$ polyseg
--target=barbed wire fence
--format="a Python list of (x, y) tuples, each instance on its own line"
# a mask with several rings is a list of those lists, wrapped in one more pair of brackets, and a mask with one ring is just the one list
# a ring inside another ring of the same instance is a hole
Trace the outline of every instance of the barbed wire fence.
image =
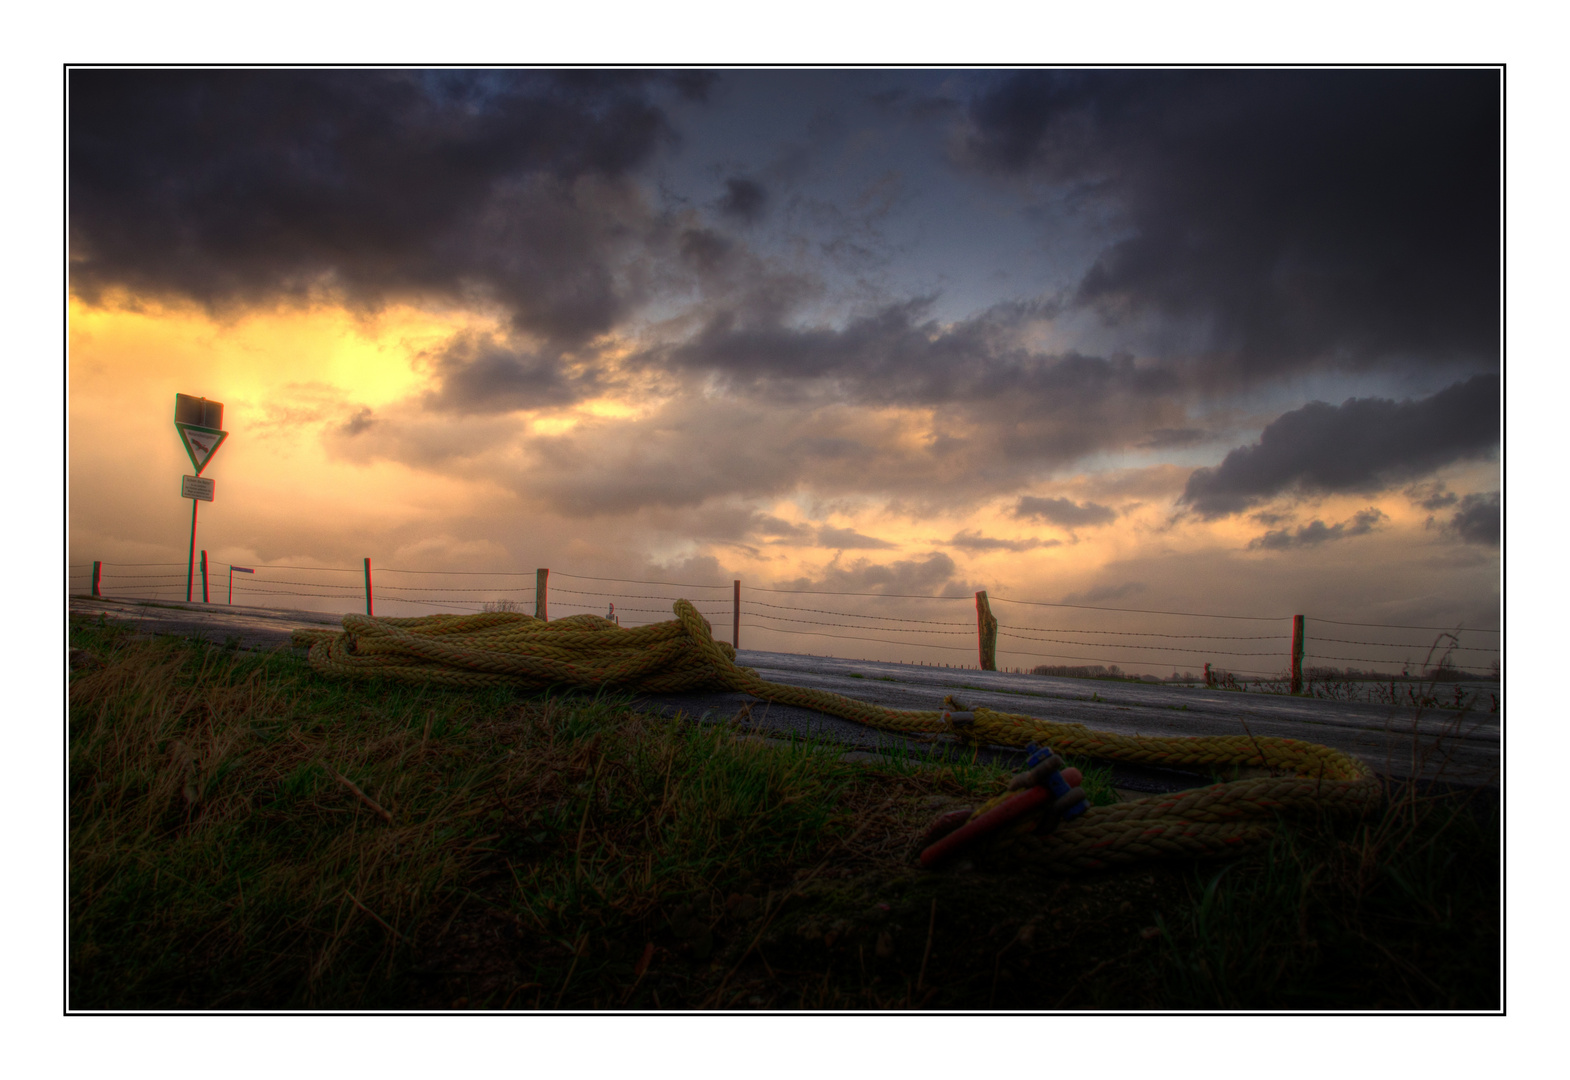
[[(1396, 699), (1396, 681), (1499, 679), (1500, 631), (1488, 629), (1343, 621), (1290, 615), (1264, 616), (1108, 607), (971, 594), (932, 595), (869, 591), (797, 589), (577, 575), (560, 571), (433, 571), (373, 566), (367, 557), (360, 568), (283, 564), (210, 567), (207, 593), (215, 604), (335, 612), (349, 606), (385, 617), (504, 610), (556, 618), (577, 614), (600, 614), (630, 628), (670, 619), (675, 599), (687, 598), (714, 627), (716, 637), (753, 649), (1083, 678), (1103, 678), (1285, 692), (1292, 679), (1294, 650), (1300, 648), (1298, 685), (1311, 696), (1358, 698), (1358, 684), (1387, 684), (1386, 696)], [(158, 601), (184, 601), (188, 585), (187, 564), (93, 562), (67, 566), (70, 595)], [(990, 654), (982, 612), (990, 619), (990, 602), (1003, 605)]]
[[(991, 600), (1007, 605), (1008, 623), (999, 623), (999, 653), (1036, 661), (1036, 668), (1073, 670), (1083, 668), (1092, 674), (1125, 675), (1159, 681), (1190, 682), (1203, 679), (1207, 663), (1213, 672), (1257, 678), (1276, 677), (1291, 660), (1292, 617), (1245, 616), (1030, 601), (995, 596)], [(1269, 626), (1284, 627), (1270, 633)]]
[[(891, 659), (888, 648), (869, 649), (865, 646), (895, 646), (897, 660), (913, 654), (934, 653), (943, 658), (917, 662), (957, 668), (980, 666), (965, 660), (978, 657), (975, 620), (955, 617), (973, 602), (970, 595), (939, 596), (878, 592), (776, 589), (742, 586), (740, 612), (751, 638), (762, 632), (766, 641), (795, 647), (785, 651), (798, 651), (814, 642), (856, 642), (856, 646), (828, 644), (832, 655), (874, 652), (879, 656), (854, 656), (847, 659)], [(833, 598), (853, 598), (879, 600), (879, 607), (891, 614), (846, 611)]]
[[(1117, 678), (1277, 693), (1301, 692), (1307, 696), (1397, 704), (1436, 703), (1442, 697), (1433, 689), (1400, 689), (1397, 684), (1498, 681), (1501, 655), (1498, 630), (1409, 624), (1350, 623), (1308, 616), (1255, 616), (1043, 603), (996, 597), (1015, 618), (998, 627), (999, 655), (1037, 660), (1036, 673)], [(1301, 649), (1294, 678), (1293, 652)], [(1336, 636), (1357, 627), (1357, 637)]]
[(76, 563), (69, 568), (70, 589), (73, 595), (100, 595), (106, 581), (113, 581), (115, 598), (151, 600), (184, 600), (187, 583), (186, 563), (115, 563), (95, 562), (83, 565), (79, 574)]
[[(730, 595), (733, 585), (662, 582), (640, 579), (620, 579), (571, 574), (553, 571), (553, 575), (574, 583), (568, 586), (550, 585), (551, 606), (570, 614), (594, 614), (608, 617), (629, 628), (669, 620), (673, 617), (673, 605), (676, 599), (687, 598), (715, 629), (717, 637), (727, 638), (734, 610)], [(628, 589), (615, 589), (615, 585), (633, 586)], [(699, 590), (701, 595), (693, 595), (691, 590)], [(568, 599), (557, 600), (558, 594)]]

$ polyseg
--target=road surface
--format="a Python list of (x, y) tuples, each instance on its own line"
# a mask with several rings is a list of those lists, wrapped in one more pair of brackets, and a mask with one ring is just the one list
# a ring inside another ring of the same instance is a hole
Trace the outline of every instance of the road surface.
[[(1502, 713), (1410, 708), (1132, 682), (1075, 679), (741, 650), (737, 661), (771, 681), (826, 690), (897, 709), (935, 710), (950, 693), (962, 703), (1129, 734), (1173, 736), (1246, 734), (1300, 739), (1327, 745), (1362, 758), (1378, 772), (1393, 779), (1418, 777), (1467, 786), (1496, 787), (1500, 784)], [(317, 612), (72, 597), (70, 613), (132, 622), (143, 632), (198, 636), (220, 643), (233, 639), (246, 648), (287, 647), (292, 628), (340, 625), (340, 616)], [(739, 716), (765, 737), (807, 737), (832, 741), (860, 753), (899, 748), (924, 755), (973, 751), (952, 746), (920, 744), (816, 711), (762, 702), (735, 691), (638, 696), (635, 703), (649, 711), (710, 721), (728, 721)], [(1116, 765), (1116, 785), (1136, 791), (1173, 790), (1201, 782), (1192, 774)], [(1022, 759), (1019, 751), (990, 747), (980, 757), (1009, 765)]]

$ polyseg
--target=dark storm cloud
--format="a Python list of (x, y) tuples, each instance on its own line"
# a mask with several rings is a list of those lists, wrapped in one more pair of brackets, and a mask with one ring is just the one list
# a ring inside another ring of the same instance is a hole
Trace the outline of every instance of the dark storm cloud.
[[(1180, 406), (1165, 398), (1141, 399), (1122, 390), (1129, 377), (1114, 366), (1102, 370), (1113, 389), (1098, 396), (1071, 390), (1037, 399), (1021, 394), (947, 405), (931, 410), (867, 409), (838, 384), (790, 386), (749, 395), (716, 394), (708, 377), (694, 378), (644, 416), (584, 422), (564, 433), (526, 440), (530, 463), (513, 482), (568, 516), (686, 508), (719, 498), (782, 498), (794, 489), (823, 495), (870, 493), (921, 517), (1008, 499), (1011, 507), (1021, 492), (1039, 483), (1043, 467), (1059, 467), (1090, 451), (1164, 424)], [(1189, 470), (1166, 467), (1141, 471), (1130, 489), (1117, 491), (1120, 506), (1129, 501), (1170, 500), (1181, 489)], [(601, 378), (632, 381), (644, 374), (619, 369)], [(1108, 512), (1090, 507), (1092, 517)]]
[(1292, 490), (1316, 493), (1368, 491), (1412, 479), (1456, 461), (1489, 453), (1499, 442), (1500, 383), (1495, 375), (1479, 375), (1421, 400), (1400, 402), (1378, 398), (1349, 399), (1338, 407), (1317, 401), (1279, 417), (1265, 428), (1258, 443), (1232, 450), (1218, 467), (1195, 470), (1178, 502), (1188, 504), (1203, 518), (1212, 519), (1236, 513), (1273, 496)]
[(324, 288), (367, 308), (403, 297), (488, 298), (504, 303), (519, 327), (570, 342), (607, 330), (630, 302), (614, 273), (629, 195), (617, 185), (674, 135), (650, 88), (663, 80), (688, 97), (700, 97), (707, 83), (701, 76), (633, 72), (73, 70), (69, 75), (71, 288), (90, 302), (119, 287), (138, 295), (185, 297), (212, 306), (305, 296)]
[(852, 320), (843, 328), (826, 326), (800, 327), (785, 322), (786, 310), (754, 309), (750, 305), (728, 307), (712, 315), (694, 337), (679, 345), (658, 350), (649, 359), (682, 368), (716, 371), (738, 385), (825, 378), (860, 384), (885, 375), (898, 374), (906, 385), (943, 364), (935, 352), (958, 354), (923, 330), (920, 321), (930, 307), (930, 300), (917, 300), (889, 306)]
[(984, 536), (977, 530), (961, 530), (945, 543), (949, 546), (968, 551), (979, 552), (1001, 551), (1020, 552), (1047, 547), (1061, 546), (1062, 541), (1055, 539), (1044, 541), (1037, 538), (1022, 540), (1006, 540)]
[(634, 359), (649, 366), (713, 372), (723, 377), (732, 389), (766, 395), (797, 392), (814, 380), (833, 387), (837, 395), (866, 404), (957, 404), (1010, 400), (1041, 412), (1073, 413), (1121, 396), (1156, 401), (1181, 389), (1174, 372), (1135, 364), (1131, 358), (1042, 353), (1026, 346), (1021, 338), (1031, 323), (1049, 313), (1049, 309), (1034, 303), (1004, 302), (960, 322), (942, 325), (930, 317), (932, 299), (918, 298), (882, 306), (851, 318), (841, 326), (800, 326), (787, 321), (788, 307), (755, 307), (748, 301), (713, 313), (698, 332), (681, 344), (657, 347)]
[(1204, 442), (1210, 437), (1210, 433), (1202, 429), (1187, 428), (1179, 429), (1164, 428), (1150, 432), (1146, 438), (1137, 444), (1140, 448), (1158, 450), (1187, 448)]
[(373, 410), (368, 407), (361, 407), (351, 418), (340, 426), (339, 430), (343, 435), (352, 437), (370, 429), (377, 422), (373, 416)]
[(877, 91), (867, 95), (868, 103), (891, 114), (919, 122), (938, 120), (949, 120), (959, 117), (964, 111), (963, 103), (952, 97), (914, 94), (905, 89), (896, 87)]
[(966, 148), (970, 164), (999, 175), (1040, 179), (1119, 215), (1131, 233), (1104, 250), (1078, 285), (1076, 303), (1098, 309), (1112, 323), (1152, 314), (1208, 327), (1212, 356), (1257, 373), (1322, 361), (1358, 366), (1389, 360), (1443, 360), (1490, 367), (1498, 363), (1499, 269), (1500, 73), (1486, 70), (1202, 71), (1080, 71), (1025, 71), (1007, 75), (970, 102)]
[(850, 549), (892, 549), (898, 545), (873, 537), (867, 536), (849, 528), (840, 528), (823, 526), (817, 531), (816, 544), (821, 547), (841, 550)]
[(1093, 502), (1079, 504), (1065, 498), (1021, 496), (1012, 514), (1018, 518), (1032, 518), (1069, 528), (1096, 526), (1109, 523), (1117, 517), (1116, 510)]
[(932, 552), (921, 558), (895, 561), (889, 564), (873, 563), (865, 559), (858, 559), (848, 567), (831, 566), (819, 580), (800, 578), (784, 584), (785, 588), (806, 589), (824, 589), (843, 592), (874, 592), (891, 594), (964, 596), (970, 591), (967, 586), (953, 580), (957, 567), (952, 558), (942, 552)]
[(295, 417), (275, 434), (298, 444), (311, 428), (318, 430), (321, 444), (329, 460), (365, 465), (381, 460), (395, 461), (420, 471), (461, 477), (465, 482), (484, 472), (493, 476), (504, 470), (519, 429), (517, 420), (501, 411), (472, 411), (455, 416), (434, 413), (416, 400), (391, 403), (376, 410), (344, 400), (336, 412), (338, 416)]
[[(855, 405), (945, 407), (945, 415), (959, 422), (931, 434), (932, 455), (952, 459), (979, 452), (983, 440), (1012, 462), (1067, 459), (1160, 425), (1183, 415), (1172, 374), (1134, 364), (1130, 359), (1034, 352), (1020, 341), (1024, 330), (1041, 311), (1034, 305), (1005, 303), (959, 323), (941, 325), (928, 317), (930, 301), (923, 299), (885, 305), (854, 317), (841, 325), (799, 325), (788, 320), (800, 301), (800, 292), (783, 299), (779, 289), (767, 288), (745, 294), (715, 313), (685, 342), (653, 348), (629, 361), (653, 370), (683, 371), (714, 377), (730, 392), (775, 406), (837, 402)], [(866, 458), (866, 447), (839, 437), (830, 444), (814, 439), (796, 449), (815, 457)], [(974, 423), (983, 425), (982, 440), (961, 438), (955, 432)]]
[(1096, 604), (1111, 600), (1121, 600), (1144, 592), (1148, 589), (1144, 582), (1133, 581), (1114, 585), (1097, 586), (1085, 591), (1073, 593), (1064, 596), (1061, 602), (1065, 604)]
[(786, 492), (818, 462), (802, 458), (802, 444), (811, 442), (819, 420), (776, 409), (713, 406), (699, 394), (675, 396), (645, 417), (630, 419), (588, 419), (561, 435), (527, 441), (527, 463), (512, 480), (520, 491), (542, 500), (557, 513), (577, 517), (691, 509), (725, 497), (755, 497)]
[(773, 542), (786, 542), (809, 539), (813, 534), (809, 526), (788, 522), (773, 515), (754, 513), (750, 522), (752, 532), (765, 537), (771, 538)]
[(745, 177), (731, 177), (726, 180), (726, 192), (717, 205), (722, 216), (734, 219), (745, 224), (756, 224), (764, 215), (769, 199), (766, 189), (758, 181)]
[(755, 558), (763, 556), (759, 544), (771, 546), (813, 546), (818, 532), (815, 526), (787, 522), (773, 515), (761, 512), (733, 499), (714, 499), (698, 505), (675, 509), (654, 505), (643, 507), (638, 519), (641, 527), (669, 537), (689, 541), (715, 542), (742, 549)]
[(1501, 542), (1501, 499), (1499, 491), (1486, 494), (1469, 494), (1461, 500), (1460, 507), (1449, 523), (1449, 528), (1465, 542), (1490, 547), (1499, 547)]
[(424, 354), (433, 363), (437, 387), (425, 397), (428, 405), (438, 410), (465, 413), (497, 413), (570, 404), (595, 393), (600, 385), (592, 371), (570, 372), (562, 359), (517, 348), (489, 334), (466, 331), (456, 334), (433, 353)]
[(1434, 481), (1423, 484), (1415, 484), (1407, 488), (1403, 493), (1415, 504), (1429, 511), (1439, 510), (1453, 505), (1458, 502), (1460, 497), (1449, 490), (1442, 482)]
[(1380, 521), (1387, 520), (1387, 515), (1378, 509), (1371, 507), (1354, 515), (1351, 519), (1328, 527), (1322, 520), (1317, 519), (1294, 530), (1287, 529), (1273, 530), (1251, 540), (1248, 545), (1248, 549), (1283, 550), (1294, 548), (1315, 546), (1327, 542), (1371, 533)]
[(724, 267), (735, 248), (734, 242), (720, 233), (713, 230), (700, 228), (690, 228), (682, 231), (676, 246), (683, 261), (703, 274), (711, 274)]

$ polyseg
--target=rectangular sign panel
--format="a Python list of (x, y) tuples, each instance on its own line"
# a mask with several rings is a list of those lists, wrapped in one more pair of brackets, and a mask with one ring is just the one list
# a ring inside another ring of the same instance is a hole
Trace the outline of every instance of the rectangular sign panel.
[(174, 419), (177, 424), (185, 424), (214, 429), (222, 429), (223, 403), (177, 393)]
[(211, 479), (187, 475), (182, 477), (182, 497), (204, 501), (213, 501), (215, 482)]

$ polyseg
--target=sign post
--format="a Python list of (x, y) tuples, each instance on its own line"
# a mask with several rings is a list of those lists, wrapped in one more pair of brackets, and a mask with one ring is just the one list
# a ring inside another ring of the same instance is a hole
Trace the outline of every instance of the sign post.
[(190, 544), (190, 563), (188, 570), (187, 603), (191, 602), (192, 598), (194, 573), (194, 560), (197, 519), (198, 500), (192, 497), (192, 514)]
[[(192, 500), (192, 518), (188, 575), (187, 602), (192, 601), (195, 573), (197, 507), (198, 501), (213, 501), (214, 481), (200, 478), (202, 472), (228, 434), (222, 427), (223, 403), (176, 393), (174, 423), (197, 475), (182, 477), (182, 497)], [(204, 552), (204, 603), (207, 598)]]

